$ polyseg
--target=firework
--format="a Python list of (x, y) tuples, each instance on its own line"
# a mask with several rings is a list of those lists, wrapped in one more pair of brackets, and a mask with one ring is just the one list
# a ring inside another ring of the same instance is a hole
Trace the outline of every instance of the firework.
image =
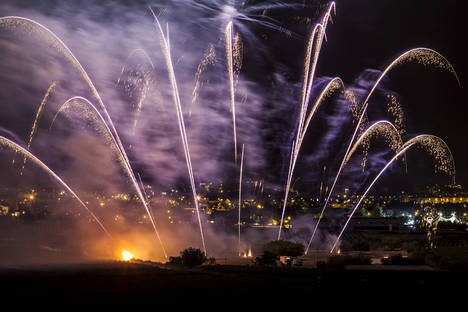
[(159, 32), (161, 42), (161, 46), (166, 62), (169, 79), (171, 83), (173, 93), (173, 97), (176, 109), (179, 127), (186, 160), (194, 200), (200, 232), (204, 253), (207, 254), (206, 247), (201, 220), (195, 184), (190, 154), (185, 127), (177, 83), (172, 62), (170, 47), (168, 27), (167, 27), (165, 35), (157, 17), (151, 7), (148, 7), (154, 19), (156, 27)]
[(439, 137), (432, 135), (420, 135), (409, 140), (403, 144), (396, 154), (384, 167), (376, 176), (359, 199), (348, 218), (340, 233), (334, 243), (330, 251), (331, 254), (336, 247), (342, 235), (358, 207), (381, 176), (385, 172), (389, 166), (410, 148), (415, 145), (420, 145), (430, 153), (434, 158), (436, 162), (436, 169), (443, 171), (450, 175), (454, 183), (455, 179), (455, 166), (452, 154), (446, 143)]
[(0, 145), (21, 154), (36, 164), (44, 170), (70, 193), (91, 216), (95, 220), (99, 226), (109, 238), (113, 238), (100, 220), (84, 203), (72, 189), (52, 170), (34, 155), (16, 143), (0, 135)]

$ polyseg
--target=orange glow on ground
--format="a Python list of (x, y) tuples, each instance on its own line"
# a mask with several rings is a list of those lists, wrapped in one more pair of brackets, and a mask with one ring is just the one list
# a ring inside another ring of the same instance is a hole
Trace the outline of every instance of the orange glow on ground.
[(122, 259), (125, 261), (129, 261), (134, 258), (134, 255), (131, 253), (125, 250), (122, 250)]

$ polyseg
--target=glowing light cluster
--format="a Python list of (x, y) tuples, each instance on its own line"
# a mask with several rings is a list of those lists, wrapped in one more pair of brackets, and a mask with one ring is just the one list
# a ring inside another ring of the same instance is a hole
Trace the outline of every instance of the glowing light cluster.
[(128, 251), (126, 250), (122, 250), (122, 259), (125, 261), (129, 261), (133, 259), (134, 257), (134, 255)]

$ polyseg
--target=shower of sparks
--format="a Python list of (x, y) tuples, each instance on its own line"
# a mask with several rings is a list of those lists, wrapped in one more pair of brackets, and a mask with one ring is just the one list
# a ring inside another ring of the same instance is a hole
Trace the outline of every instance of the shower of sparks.
[(189, 117), (192, 113), (192, 106), (197, 102), (199, 95), (200, 90), (204, 83), (201, 79), (202, 74), (206, 71), (209, 66), (213, 66), (216, 61), (216, 53), (213, 44), (210, 44), (208, 48), (205, 52), (201, 62), (199, 64), (195, 76), (195, 85), (194, 89), (192, 93), (192, 99), (191, 104), (193, 104), (189, 106)]
[(395, 151), (399, 149), (403, 145), (402, 140), (400, 135), (396, 127), (390, 122), (385, 120), (381, 120), (374, 123), (365, 130), (363, 134), (361, 134), (354, 144), (347, 156), (345, 163), (346, 164), (359, 147), (367, 151), (369, 150), (371, 140), (376, 137), (383, 137), (391, 149)]
[(234, 37), (234, 41), (232, 46), (233, 60), (233, 67), (234, 83), (234, 87), (236, 87), (238, 83), (243, 61), (243, 44), (242, 39), (239, 33), (237, 31)]
[(400, 135), (401, 137), (405, 132), (404, 117), (404, 113), (403, 109), (396, 96), (392, 94), (388, 94), (387, 97), (388, 100), (387, 105), (387, 109), (389, 113), (394, 119), (393, 123), (395, 127)]
[[(437, 52), (433, 50), (425, 48), (416, 48), (405, 52), (399, 56), (388, 65), (374, 84), (363, 103), (360, 110), (360, 117), (343, 159), (328, 195), (323, 208), (320, 218), (316, 224), (308, 246), (310, 245), (315, 235), (318, 224), (319, 224), (330, 197), (334, 190), (336, 183), (344, 165), (348, 154), (359, 130), (364, 131), (363, 125), (365, 122), (367, 117), (365, 117), (368, 105), (368, 101), (379, 84), (389, 71), (398, 65), (411, 61), (415, 61), (426, 66), (432, 66), (446, 70), (453, 74), (459, 84), (460, 82), (458, 76), (454, 69), (447, 59)], [(356, 114), (355, 109), (353, 109), (353, 117)], [(309, 247), (306, 250), (306, 254), (307, 254)]]
[[(369, 126), (367, 111), (370, 98), (384, 77), (394, 68), (402, 64), (411, 62), (446, 70), (453, 74), (460, 85), (459, 77), (452, 66), (445, 57), (433, 50), (425, 48), (416, 48), (403, 53), (385, 68), (368, 93), (364, 101), (360, 103), (352, 91), (345, 88), (342, 80), (338, 77), (331, 79), (309, 109), (309, 106), (316, 69), (323, 41), (327, 41), (326, 30), (328, 22), (332, 22), (332, 12), (336, 14), (335, 2), (331, 2), (320, 23), (316, 24), (307, 43), (301, 94), (300, 109), (296, 133), (292, 143), (281, 218), (279, 225), (278, 240), (280, 239), (289, 192), (293, 186), (292, 181), (301, 146), (315, 112), (324, 101), (340, 90), (350, 106), (352, 116), (356, 126), (340, 166), (330, 189), (326, 188), (327, 197), (305, 252), (307, 254), (316, 232), (343, 168), (359, 147), (363, 153), (362, 167), (364, 171), (371, 140), (377, 137), (383, 137), (396, 154), (379, 173), (360, 197), (330, 251), (333, 252), (354, 213), (377, 181), (390, 165), (401, 157), (406, 162), (405, 152), (417, 144), (435, 159), (435, 172), (443, 172), (450, 175), (454, 185), (456, 172), (453, 156), (447, 144), (441, 138), (431, 135), (420, 135), (403, 144), (401, 138), (405, 131), (403, 110), (396, 96), (392, 94), (387, 95), (387, 110), (394, 122), (384, 120), (378, 121)], [(72, 97), (61, 106), (52, 120), (51, 129), (59, 114), (77, 113), (79, 117), (91, 121), (93, 128), (115, 154), (124, 171), (131, 181), (151, 221), (155, 233), (167, 258), (141, 178), (138, 183), (122, 143), (112, 120), (95, 86), (79, 61), (64, 42), (46, 27), (32, 20), (23, 17), (10, 16), (0, 18), (0, 28), (22, 31), (31, 36), (41, 38), (50, 46), (66, 58), (87, 84), (102, 113), (88, 100), (82, 97)], [(133, 134), (153, 79), (155, 67), (146, 51), (141, 48), (132, 51), (123, 65), (116, 85), (121, 84), (131, 100), (135, 113), (133, 124)], [(168, 25), (164, 32), (154, 11), (149, 7), (159, 35), (162, 49), (165, 59), (174, 102), (176, 109), (178, 123), (193, 195), (204, 253), (207, 254), (186, 130), (174, 67), (181, 58), (174, 63), (172, 59)], [(233, 133), (235, 163), (237, 164), (236, 93), (243, 61), (243, 43), (239, 33), (234, 33), (233, 22), (238, 11), (230, 6), (225, 6), (226, 14), (231, 14), (224, 33)], [(45, 106), (58, 82), (53, 82), (49, 87), (36, 113), (26, 149), (0, 135), (0, 145), (23, 155), (24, 160), (20, 172), (22, 176), (27, 160), (34, 162), (65, 188), (87, 211), (103, 231), (110, 237), (109, 233), (103, 224), (62, 179), (29, 151)], [(214, 45), (210, 43), (197, 69), (191, 104), (196, 104), (203, 82), (201, 78), (202, 74), (217, 61)], [(238, 249), (241, 254), (241, 227), (242, 185), (244, 158), (244, 145), (242, 145), (239, 179), (238, 226)], [(139, 52), (146, 60), (132, 68), (128, 63)], [(134, 256), (123, 249), (122, 254), (124, 260), (130, 260)], [(255, 183), (255, 191), (260, 190), (263, 194), (263, 180)], [(319, 185), (321, 195), (323, 185)], [(192, 108), (189, 104), (189, 117)], [(262, 14), (266, 16), (267, 8)], [(245, 94), (242, 103), (247, 99)]]
[(436, 165), (435, 164), (436, 169), (444, 172), (451, 176), (452, 183), (455, 183), (455, 166), (452, 154), (446, 143), (439, 137), (431, 135), (420, 135), (411, 139), (404, 143), (395, 156), (391, 159), (377, 175), (359, 199), (348, 218), (340, 233), (334, 243), (330, 251), (332, 253), (340, 240), (342, 235), (354, 214), (364, 199), (377, 181), (390, 165), (402, 155), (410, 148), (415, 145), (419, 145), (429, 152), (430, 155), (434, 157)]

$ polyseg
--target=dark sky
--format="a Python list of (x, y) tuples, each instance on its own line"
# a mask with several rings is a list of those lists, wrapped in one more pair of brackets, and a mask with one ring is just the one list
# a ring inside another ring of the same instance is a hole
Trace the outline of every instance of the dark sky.
[[(337, 13), (327, 30), (327, 41), (323, 45), (316, 77), (340, 76), (348, 87), (367, 69), (381, 70), (402, 52), (415, 47), (426, 47), (438, 51), (452, 63), (461, 80), (461, 88), (449, 73), (416, 65), (403, 65), (391, 72), (385, 82), (385, 88), (397, 94), (405, 112), (407, 138), (422, 133), (434, 134), (444, 139), (453, 151), (457, 169), (457, 182), (468, 186), (468, 149), (464, 138), (468, 134), (467, 111), (465, 98), (467, 67), (465, 2), (452, 0), (442, 1), (344, 0), (337, 2)], [(239, 141), (245, 140), (251, 158), (247, 160), (248, 172), (264, 176), (270, 175), (273, 184), (277, 184), (287, 162), (284, 152), (289, 146), (289, 134), (293, 128), (294, 118), (284, 118), (285, 113), (294, 112), (300, 88), (305, 43), (312, 26), (296, 22), (295, 16), (310, 17), (313, 21), (324, 12), (326, 1), (313, 1), (305, 10), (299, 5), (302, 1), (284, 1), (297, 5), (293, 8), (269, 10), (277, 25), (294, 30), (295, 35), (290, 39), (275, 29), (266, 29), (240, 20), (237, 26), (244, 38), (245, 47), (243, 75), (245, 83), (240, 82), (240, 90), (249, 95), (249, 108), (239, 107)], [(39, 20), (58, 33), (76, 54), (95, 81), (106, 102), (112, 102), (111, 112), (119, 124), (119, 129), (129, 129), (128, 112), (122, 111), (122, 99), (116, 96), (111, 79), (117, 78), (122, 63), (131, 50), (141, 44), (149, 51), (155, 63), (163, 67), (156, 38), (143, 33), (139, 38), (132, 37), (138, 27), (153, 28), (144, 1), (82, 1), (64, 5), (54, 1), (6, 1), (0, 8), (0, 15), (20, 15)], [(152, 7), (168, 7), (163, 19), (171, 24), (174, 52), (181, 64), (177, 73), (180, 81), (190, 81), (210, 39), (222, 56), (223, 10), (231, 1), (176, 1), (169, 6), (167, 1), (150, 1)], [(13, 132), (25, 140), (25, 128), (31, 121), (36, 105), (49, 83), (38, 79), (52, 73), (63, 60), (54, 62), (57, 58), (48, 59), (46, 72), (26, 70), (29, 60), (41, 65), (41, 61), (28, 56), (29, 52), (41, 54), (44, 46), (27, 44), (13, 58), (10, 50), (0, 54), (3, 68), (17, 61), (18, 76), (0, 75), (3, 88), (0, 95), (0, 103), (5, 110), (0, 119), (0, 126)], [(204, 100), (209, 102), (202, 114), (219, 123), (211, 126), (200, 116), (187, 123), (192, 136), (189, 140), (194, 145), (196, 176), (207, 179), (222, 176), (225, 167), (235, 172), (225, 151), (231, 149), (231, 133), (228, 106), (221, 110), (214, 98), (227, 96), (224, 72), (220, 71), (213, 75)], [(179, 140), (178, 131), (166, 125), (174, 136), (166, 140), (147, 139), (145, 130), (140, 133), (149, 147), (139, 149), (135, 154), (135, 165), (148, 171), (148, 177), (164, 185), (186, 176), (185, 160), (180, 156), (174, 163), (172, 153), (178, 149), (169, 145)], [(311, 180), (316, 179), (322, 164), (326, 163), (333, 168), (340, 160), (339, 154), (330, 154), (318, 161), (306, 162), (315, 157), (313, 153), (316, 141), (312, 139), (306, 146), (300, 172), (313, 172)], [(432, 184), (431, 175), (423, 172), (426, 165), (413, 156), (411, 166), (415, 168), (410, 178), (406, 179), (396, 172), (387, 181), (401, 189), (404, 183)], [(271, 94), (266, 86), (283, 81), (287, 86)], [(247, 1), (246, 7), (274, 3), (274, 1)], [(44, 157), (50, 157), (50, 150), (38, 146), (35, 151)], [(328, 131), (325, 121), (317, 121), (325, 124), (312, 130), (311, 134)], [(273, 106), (277, 115), (263, 112), (261, 105)], [(185, 103), (190, 102), (191, 90), (187, 87), (182, 97)], [(82, 90), (83, 86), (71, 86), (68, 81), (62, 90)], [(133, 140), (129, 130), (122, 130), (123, 139)], [(277, 120), (278, 133), (273, 133), (266, 125), (274, 127)], [(326, 119), (330, 112), (320, 112), (319, 118)], [(206, 150), (216, 157), (207, 162)], [(174, 176), (168, 163), (181, 173)], [(22, 81), (21, 88), (14, 88), (16, 79)], [(263, 158), (275, 163), (274, 170), (268, 170), (270, 164)], [(276, 107), (275, 97), (281, 99), (281, 107)], [(162, 123), (146, 120), (153, 127)], [(60, 157), (55, 157), (50, 162), (60, 163)], [(215, 84), (224, 80), (222, 89)], [(154, 112), (149, 111), (144, 117), (153, 116)], [(266, 148), (259, 148), (261, 139)], [(164, 77), (164, 67), (158, 77)], [(267, 114), (271, 119), (261, 120)], [(161, 154), (162, 145), (167, 153)], [(209, 138), (198, 141), (204, 135)]]

